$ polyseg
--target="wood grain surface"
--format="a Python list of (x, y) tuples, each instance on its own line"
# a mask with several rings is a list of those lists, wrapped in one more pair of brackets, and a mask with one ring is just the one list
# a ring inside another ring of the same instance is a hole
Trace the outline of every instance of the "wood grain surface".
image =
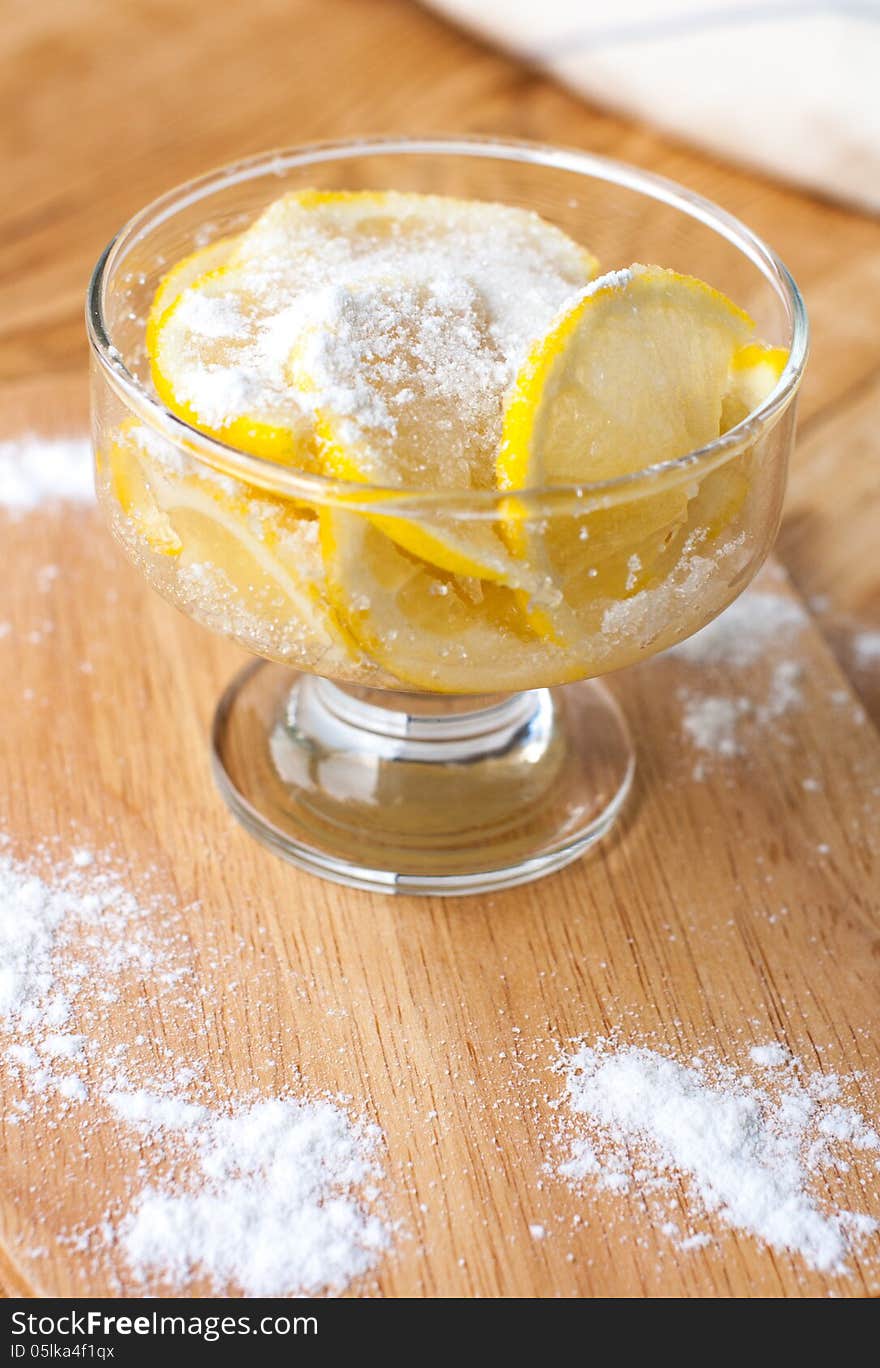
[[(154, 1049), (204, 1057), (217, 1088), (275, 1087), (295, 1069), (314, 1088), (345, 1092), (370, 1111), (386, 1133), (388, 1199), (405, 1235), (364, 1291), (395, 1295), (852, 1295), (876, 1290), (876, 1272), (854, 1260), (850, 1277), (830, 1278), (719, 1229), (712, 1247), (683, 1255), (661, 1239), (633, 1198), (576, 1196), (545, 1174), (559, 1081), (550, 1070), (561, 1041), (598, 1031), (650, 1035), (686, 1056), (708, 1046), (741, 1063), (751, 1042), (783, 1039), (813, 1067), (863, 1074), (861, 1106), (876, 1107), (878, 951), (876, 828), (880, 741), (851, 692), (878, 706), (877, 678), (858, 668), (853, 635), (878, 622), (877, 559), (880, 231), (878, 223), (721, 164), (590, 107), (400, 0), (253, 0), (248, 6), (48, 0), (4, 15), (0, 129), (6, 191), (0, 211), (0, 437), (23, 431), (83, 432), (86, 418), (81, 304), (87, 274), (104, 241), (143, 202), (188, 175), (266, 146), (367, 131), (483, 130), (560, 141), (621, 157), (683, 181), (741, 215), (783, 254), (805, 290), (815, 338), (788, 510), (778, 549), (794, 581), (822, 610), (797, 636), (804, 700), (774, 728), (749, 730), (745, 753), (695, 778), (676, 691), (694, 675), (671, 656), (627, 672), (613, 683), (632, 720), (641, 751), (637, 793), (618, 836), (598, 853), (548, 881), (502, 895), (461, 901), (383, 899), (322, 884), (285, 866), (251, 841), (228, 816), (211, 784), (205, 739), (214, 703), (241, 654), (179, 616), (141, 584), (91, 511), (44, 512), (1, 525), (0, 619), (13, 625), (0, 645), (0, 826), (24, 855), (47, 833), (114, 845), (134, 883), (148, 870), (179, 907), (197, 901), (186, 930), (212, 1010), (202, 1033), (146, 1004), (140, 1029)], [(3, 1126), (0, 1281), (8, 1293), (136, 1291), (120, 1257), (96, 1265), (53, 1236), (92, 1219), (125, 1184), (127, 1162), (109, 1126), (95, 1132), (86, 1158), (72, 1117), (50, 1134)], [(858, 1162), (835, 1186), (835, 1199), (879, 1212)], [(736, 683), (746, 696), (767, 686), (761, 665)], [(52, 563), (63, 571), (45, 594), (37, 570)], [(39, 645), (28, 636), (48, 615), (55, 627)], [(246, 976), (259, 957), (259, 990)]]

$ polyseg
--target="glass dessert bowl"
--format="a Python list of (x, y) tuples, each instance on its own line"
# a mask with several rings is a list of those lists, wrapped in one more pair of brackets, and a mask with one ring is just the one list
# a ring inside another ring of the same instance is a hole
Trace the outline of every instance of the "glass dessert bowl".
[[(379, 891), (460, 894), (524, 883), (569, 863), (611, 829), (631, 785), (635, 757), (625, 722), (599, 676), (644, 659), (696, 632), (743, 591), (765, 558), (777, 531), (808, 335), (802, 300), (786, 268), (748, 229), (711, 204), (661, 179), (585, 154), (518, 142), (377, 140), (290, 150), (234, 165), (177, 189), (144, 210), (110, 244), (96, 267), (88, 296), (96, 486), (111, 531), (154, 588), (188, 615), (262, 656), (236, 676), (218, 705), (213, 734), (214, 771), (223, 797), (251, 833), (302, 868), (351, 885)], [(658, 260), (668, 269), (635, 267), (593, 281), (599, 269)], [(308, 284), (290, 301), (291, 271)]]

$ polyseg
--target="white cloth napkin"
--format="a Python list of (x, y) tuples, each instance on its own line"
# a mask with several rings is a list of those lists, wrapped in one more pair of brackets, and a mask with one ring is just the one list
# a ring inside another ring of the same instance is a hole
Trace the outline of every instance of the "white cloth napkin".
[(717, 0), (617, 0), (601, 5), (591, 0), (426, 0), (435, 9), (546, 70), (589, 99), (642, 119), (709, 149), (867, 210), (880, 211), (880, 0)]

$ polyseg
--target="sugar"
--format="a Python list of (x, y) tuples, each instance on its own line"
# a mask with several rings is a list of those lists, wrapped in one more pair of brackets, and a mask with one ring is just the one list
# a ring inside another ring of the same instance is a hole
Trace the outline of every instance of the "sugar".
[(163, 1095), (156, 1096), (145, 1089), (125, 1091), (115, 1089), (106, 1093), (106, 1100), (112, 1111), (122, 1120), (149, 1134), (165, 1130), (178, 1130), (201, 1123), (206, 1114), (204, 1108), (179, 1097)]
[(577, 1138), (571, 1143), (569, 1158), (559, 1166), (560, 1173), (576, 1181), (582, 1180), (588, 1176), (597, 1175), (601, 1172), (601, 1164), (593, 1144), (585, 1139)]
[(795, 600), (781, 595), (753, 589), (743, 594), (712, 622), (691, 637), (672, 648), (672, 653), (679, 659), (698, 665), (722, 665), (744, 668), (757, 662), (778, 643), (803, 630), (808, 621), (803, 609)]
[(787, 1063), (791, 1057), (787, 1049), (777, 1041), (764, 1045), (757, 1045), (750, 1048), (750, 1057), (752, 1061), (761, 1067), (777, 1067)]
[(104, 982), (130, 967), (144, 972), (154, 964), (154, 954), (145, 937), (143, 924), (148, 914), (105, 861), (83, 847), (49, 861), (47, 847), (35, 862), (16, 860), (9, 852), (9, 842), (0, 833), (0, 1022), (17, 1038), (6, 1057), (27, 1072), (27, 1087), (43, 1091), (52, 1087), (70, 1101), (84, 1101), (89, 1092), (85, 1082), (69, 1072), (70, 1063), (87, 1055), (88, 1039), (82, 1031), (67, 1029), (92, 968), (99, 963)]
[(60, 1094), (69, 1100), (82, 1103), (88, 1099), (88, 1090), (82, 1080), (76, 1076), (66, 1076), (57, 1081), (56, 1086)]
[[(777, 1249), (798, 1253), (811, 1267), (828, 1272), (845, 1272), (846, 1257), (859, 1241), (880, 1228), (872, 1217), (835, 1208), (827, 1192), (810, 1181), (832, 1162), (829, 1143), (845, 1140), (866, 1150), (880, 1150), (880, 1135), (854, 1110), (834, 1102), (841, 1080), (784, 1072), (782, 1091), (774, 1094), (727, 1065), (708, 1066), (704, 1058), (686, 1065), (650, 1047), (599, 1040), (563, 1056), (568, 1108), (562, 1131), (568, 1146), (568, 1156), (558, 1165), (560, 1174), (573, 1183), (591, 1182), (608, 1191), (625, 1193), (637, 1180), (641, 1190), (678, 1195), (682, 1180), (689, 1219), (708, 1215)], [(750, 1050), (752, 1062), (774, 1068), (785, 1062), (801, 1067), (777, 1041)], [(708, 1232), (697, 1232), (679, 1248), (695, 1248), (709, 1242)], [(658, 1224), (661, 1233), (670, 1229), (669, 1221)]]
[[(500, 432), (504, 396), (535, 338), (543, 335), (564, 303), (585, 285), (587, 260), (576, 245), (531, 214), (503, 206), (469, 206), (434, 199), (430, 215), (404, 198), (394, 201), (402, 218), (391, 232), (364, 219), (359, 231), (319, 214), (308, 216), (289, 200), (274, 203), (240, 240), (235, 268), (210, 289), (185, 290), (175, 312), (178, 398), (189, 404), (203, 423), (218, 427), (244, 412), (257, 413), (294, 431), (316, 414), (331, 417), (337, 435), (360, 456), (359, 478), (447, 487), (485, 485)], [(389, 196), (384, 216), (394, 210)]]
[(25, 867), (18, 864), (0, 848), (0, 1017), (8, 1022), (31, 1016), (38, 1005), (47, 1000), (54, 983), (52, 968), (53, 935), (59, 925), (75, 908), (75, 897), (64, 887), (51, 887)]
[[(190, 1190), (150, 1187), (142, 1194), (121, 1230), (121, 1245), (131, 1265), (142, 1278), (154, 1275), (179, 1287), (198, 1275), (207, 1277), (216, 1291), (235, 1285), (248, 1296), (312, 1295), (341, 1289), (369, 1270), (390, 1242), (388, 1227), (372, 1209), (371, 1195), (380, 1172), (377, 1157), (379, 1134), (375, 1127), (355, 1123), (334, 1103), (283, 1097), (239, 1107), (231, 1116), (215, 1116), (184, 1127), (180, 1139), (195, 1152), (196, 1175)], [(158, 1114), (166, 1125), (165, 1099), (158, 1098)]]
[(706, 1247), (707, 1245), (711, 1244), (711, 1237), (704, 1233), (698, 1233), (683, 1239), (679, 1244), (679, 1249), (684, 1252), (688, 1252)]
[(880, 1149), (880, 1136), (875, 1128), (866, 1123), (859, 1113), (850, 1107), (846, 1107), (837, 1103), (819, 1120), (818, 1129), (822, 1135), (850, 1143), (857, 1149)]
[(29, 1069), (38, 1069), (41, 1064), (40, 1056), (32, 1045), (14, 1043), (6, 1050), (6, 1056), (12, 1061)]
[[(761, 590), (747, 591), (707, 627), (671, 649), (670, 656), (685, 665), (694, 677), (698, 671), (711, 671), (711, 689), (700, 689), (689, 683), (678, 690), (682, 705), (682, 729), (692, 746), (703, 753), (729, 759), (746, 753), (742, 725), (747, 722), (764, 729), (803, 703), (804, 664), (789, 656), (774, 659), (781, 649), (789, 649), (809, 620), (799, 604), (788, 597)], [(738, 673), (750, 671), (748, 692), (732, 685)], [(704, 777), (701, 765), (694, 772), (696, 778)], [(723, 694), (717, 687), (727, 685)]]
[(39, 507), (61, 501), (76, 504), (90, 505), (94, 500), (91, 443), (84, 437), (56, 438), (25, 435), (15, 439), (0, 442), (0, 506), (15, 515), (21, 515)]
[(185, 318), (188, 327), (205, 339), (220, 339), (234, 336), (245, 326), (245, 318), (237, 301), (232, 297), (209, 297), (197, 292), (187, 291), (182, 297), (179, 304), (179, 316)]
[(37, 588), (40, 593), (48, 593), (54, 583), (59, 577), (61, 573), (60, 567), (51, 563), (43, 566), (36, 572), (36, 582)]
[[(62, 843), (48, 841), (31, 861), (16, 860), (0, 835), (0, 980), (6, 1063), (26, 1095), (6, 1105), (7, 1125), (38, 1124), (44, 1136), (73, 1114), (81, 1139), (109, 1122), (114, 1128), (113, 1150), (130, 1160), (125, 1179), (126, 1204), (116, 1197), (94, 1226), (59, 1233), (61, 1244), (96, 1257), (121, 1247), (133, 1276), (145, 1284), (184, 1290), (195, 1277), (206, 1278), (219, 1293), (235, 1288), (249, 1295), (293, 1295), (340, 1290), (371, 1269), (390, 1245), (392, 1230), (383, 1213), (380, 1194), (382, 1137), (376, 1127), (350, 1116), (338, 1102), (284, 1089), (275, 1097), (225, 1095), (222, 1103), (201, 1082), (206, 1060), (182, 1064), (167, 1048), (155, 1079), (145, 1078), (139, 1055), (128, 1065), (130, 1052), (150, 1043), (147, 1035), (132, 1030), (109, 1015), (125, 981), (134, 982), (153, 1010), (203, 1019), (200, 993), (186, 992), (185, 922), (175, 931), (175, 912), (164, 899), (138, 897), (122, 880), (107, 853), (78, 846), (64, 854)], [(89, 1077), (81, 1076), (77, 1062), (88, 1058)]]
[(685, 693), (682, 725), (691, 742), (697, 749), (728, 757), (736, 756), (741, 751), (737, 735), (738, 723), (743, 714), (749, 710), (748, 700), (726, 698), (709, 695), (692, 697)]
[(75, 1059), (81, 1057), (84, 1052), (85, 1036), (80, 1034), (72, 1034), (50, 1033), (43, 1038), (39, 1046), (40, 1052), (50, 1058)]
[(748, 557), (741, 533), (716, 548), (712, 556), (701, 555), (692, 540), (685, 543), (679, 564), (668, 577), (656, 586), (642, 590), (631, 597), (612, 601), (603, 609), (602, 634), (611, 650), (622, 644), (642, 643), (645, 649), (655, 649), (658, 632), (667, 631), (669, 624), (680, 620), (692, 611), (694, 602), (699, 602), (707, 612), (722, 605), (729, 593), (729, 581)]
[(880, 630), (866, 630), (856, 634), (852, 642), (852, 646), (855, 663), (858, 669), (867, 671), (880, 664)]
[(346, 448), (360, 451), (360, 476), (377, 481), (425, 484), (436, 475), (437, 433), (442, 433), (442, 482), (447, 485), (478, 486), (486, 481), (486, 453), (495, 449), (500, 436), (501, 400), (514, 372), (494, 338), (479, 293), (469, 281), (450, 279), (375, 280), (349, 291), (336, 286), (313, 297), (317, 321), (305, 327), (305, 339), (296, 353), (304, 405), (314, 412), (333, 414)]
[(803, 700), (803, 696), (800, 684), (805, 672), (802, 664), (793, 660), (782, 660), (773, 667), (769, 688), (765, 699), (757, 709), (760, 722), (768, 722), (782, 716), (793, 708), (800, 706)]

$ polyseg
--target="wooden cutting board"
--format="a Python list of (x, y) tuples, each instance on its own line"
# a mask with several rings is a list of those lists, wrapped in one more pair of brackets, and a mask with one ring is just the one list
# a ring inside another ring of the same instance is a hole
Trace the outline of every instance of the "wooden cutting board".
[[(617, 1026), (683, 1053), (711, 1044), (739, 1063), (753, 1040), (786, 1039), (810, 1067), (864, 1069), (863, 1108), (877, 1109), (870, 1030), (876, 1017), (877, 873), (872, 861), (879, 745), (812, 626), (798, 636), (804, 702), (768, 734), (747, 733), (748, 753), (693, 781), (694, 756), (682, 742), (678, 685), (694, 686), (693, 671), (664, 659), (616, 682), (641, 751), (638, 790), (617, 841), (544, 884), (481, 901), (385, 901), (319, 884), (278, 863), (235, 828), (210, 786), (205, 736), (216, 696), (241, 657), (174, 614), (137, 581), (89, 513), (0, 526), (0, 621), (15, 623), (0, 645), (0, 822), (26, 856), (47, 833), (117, 848), (117, 861), (134, 887), (152, 879), (171, 907), (201, 901), (182, 924), (208, 1006), (199, 1031), (181, 1012), (157, 1011), (137, 991), (107, 1030), (145, 1037), (144, 1071), (163, 1067), (162, 1049), (203, 1056), (216, 1087), (277, 1089), (295, 1064), (311, 1087), (344, 1088), (379, 1119), (388, 1137), (387, 1188), (404, 1233), (377, 1287), (389, 1293), (726, 1293), (859, 1294), (872, 1287), (866, 1264), (845, 1281), (821, 1278), (732, 1236), (685, 1257), (648, 1228), (633, 1198), (584, 1201), (542, 1173), (560, 1081), (548, 1070), (561, 1039)], [(7, 193), (0, 211), (0, 436), (21, 429), (84, 430), (83, 281), (110, 232), (156, 194), (208, 167), (279, 144), (377, 131), (484, 131), (563, 142), (622, 158), (679, 180), (743, 217), (782, 253), (804, 289), (815, 335), (780, 551), (801, 590), (824, 599), (822, 626), (867, 701), (877, 703), (880, 671), (859, 674), (851, 641), (877, 617), (877, 369), (880, 224), (718, 161), (587, 104), (401, 0), (252, 0), (246, 8), (180, 0), (173, 8), (81, 0), (16, 7), (0, 37), (10, 76), (0, 93)], [(55, 1129), (0, 1124), (4, 1181), (0, 1202), (0, 1283), (6, 1291), (129, 1291), (129, 1274), (56, 1240), (56, 1233), (95, 1219), (131, 1177), (131, 1155), (94, 1107), (91, 1128), (72, 1115)], [(863, 1165), (841, 1177), (837, 1199), (880, 1208)], [(760, 669), (734, 683), (739, 694), (759, 696), (768, 681)], [(50, 563), (64, 571), (42, 594), (34, 573)], [(528, 1224), (544, 1224), (547, 1238), (532, 1240)], [(706, 687), (735, 687), (714, 674)]]
[[(178, 922), (205, 1006), (200, 1025), (137, 985), (99, 1029), (123, 1038), (143, 1034), (145, 1068), (162, 1069), (163, 1050), (180, 1060), (201, 1059), (218, 1095), (274, 1090), (298, 1074), (308, 1088), (344, 1093), (380, 1123), (388, 1144), (384, 1187), (401, 1236), (375, 1277), (352, 1291), (396, 1296), (855, 1295), (878, 1291), (878, 1244), (844, 1277), (825, 1276), (710, 1222), (712, 1245), (683, 1254), (647, 1222), (636, 1195), (576, 1195), (548, 1172), (560, 1080), (551, 1070), (561, 1044), (577, 1036), (616, 1031), (687, 1058), (706, 1047), (741, 1065), (752, 1044), (781, 1040), (812, 1068), (863, 1075), (854, 1096), (867, 1116), (877, 1113), (878, 892), (876, 845), (880, 742), (810, 618), (748, 670), (698, 667), (670, 655), (623, 673), (611, 685), (631, 720), (639, 751), (638, 782), (624, 822), (600, 850), (552, 878), (508, 893), (458, 900), (385, 899), (317, 881), (280, 862), (239, 830), (213, 789), (206, 737), (216, 698), (243, 655), (179, 615), (147, 589), (110, 540), (94, 511), (69, 509), (1, 523), (0, 619), (12, 625), (0, 644), (0, 827), (25, 857), (48, 835), (98, 848), (113, 845), (126, 879), (158, 889), (170, 909), (191, 907)], [(48, 1121), (7, 1125), (16, 1085), (6, 1075), (0, 1203), (4, 1282), (8, 1291), (99, 1295), (139, 1291), (118, 1252), (97, 1259), (58, 1237), (93, 1224), (132, 1184), (138, 1159), (93, 1101)], [(801, 701), (769, 725), (743, 723), (741, 755), (726, 760), (697, 753), (684, 732), (680, 689), (766, 699), (771, 669), (782, 660), (796, 661)], [(82, 430), (82, 387), (22, 388), (0, 416), (0, 429)], [(835, 1201), (880, 1215), (874, 1157), (862, 1155), (834, 1182)], [(790, 596), (782, 570), (772, 566), (763, 587)]]

